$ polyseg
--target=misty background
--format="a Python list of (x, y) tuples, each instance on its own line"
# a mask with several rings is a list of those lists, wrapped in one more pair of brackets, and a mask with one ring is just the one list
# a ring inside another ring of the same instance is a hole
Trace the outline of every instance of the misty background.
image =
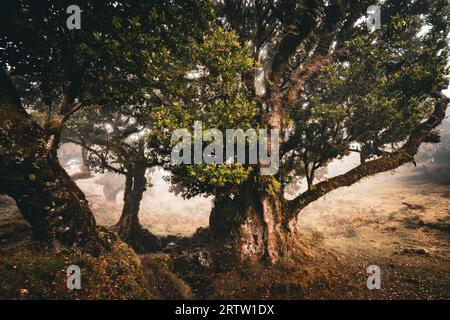
[[(161, 168), (147, 169), (148, 180), (151, 184), (145, 193), (141, 203), (139, 217), (142, 225), (158, 235), (169, 235), (188, 236), (194, 233), (197, 228), (207, 226), (213, 198), (200, 196), (184, 200), (182, 196), (171, 191), (171, 187), (165, 178), (170, 174)], [(394, 171), (380, 174), (374, 177), (370, 177), (350, 187), (339, 189), (326, 196), (317, 203), (307, 208), (302, 216), (305, 225), (321, 224), (316, 215), (310, 215), (306, 213), (316, 210), (321, 210), (320, 205), (328, 203), (351, 196), (357, 199), (365, 198), (369, 206), (373, 201), (374, 194), (368, 194), (365, 185), (375, 188), (371, 183), (376, 182), (381, 182), (381, 188), (400, 183), (408, 185), (409, 181), (401, 178), (413, 176), (420, 180), (430, 179), (439, 184), (445, 184), (450, 183), (450, 167), (447, 155), (450, 155), (450, 122), (448, 110), (447, 117), (439, 128), (441, 133), (441, 142), (436, 144), (423, 143), (417, 157), (417, 167), (410, 163)], [(114, 225), (119, 219), (123, 202), (123, 190), (119, 191), (113, 200), (107, 200), (103, 191), (105, 183), (117, 188), (124, 185), (124, 176), (107, 172), (105, 173), (95, 173), (92, 178), (77, 180), (77, 184), (85, 194), (95, 215), (97, 222), (103, 225)], [(81, 148), (73, 143), (66, 143), (61, 146), (58, 153), (61, 163), (70, 174), (78, 172), (81, 161)], [(342, 159), (335, 160), (329, 164), (320, 180), (342, 174), (359, 164), (359, 154), (353, 152)], [(306, 180), (290, 188), (286, 197), (291, 198), (296, 194), (307, 189)], [(450, 94), (448, 88), (446, 94)], [(339, 208), (335, 206), (335, 210)]]

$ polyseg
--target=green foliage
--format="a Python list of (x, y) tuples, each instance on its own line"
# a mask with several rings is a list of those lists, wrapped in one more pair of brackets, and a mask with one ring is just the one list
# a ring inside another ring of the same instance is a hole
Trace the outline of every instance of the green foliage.
[(186, 56), (186, 51), (192, 39), (200, 36), (212, 16), (211, 8), (206, 1), (200, 0), (167, 2), (163, 1), (80, 1), (76, 4), (82, 9), (81, 30), (69, 30), (66, 26), (66, 9), (72, 1), (8, 1), (2, 11), (1, 21), (6, 27), (0, 29), (0, 59), (2, 67), (8, 66), (10, 75), (14, 77), (16, 82), (21, 82), (21, 95), (30, 98), (25, 101), (27, 106), (45, 114), (44, 123), (59, 114), (64, 114), (69, 111), (60, 106), (66, 100), (70, 105), (76, 98), (87, 108), (94, 106), (101, 106), (108, 109), (121, 107), (125, 104), (142, 103), (145, 94), (151, 91), (160, 76), (175, 75), (176, 65), (173, 64), (173, 56)]
[[(420, 123), (430, 115), (436, 102), (435, 93), (446, 88), (448, 71), (446, 66), (448, 54), (446, 39), (449, 27), (443, 23), (449, 6), (441, 1), (431, 1), (434, 5), (427, 7), (410, 7), (410, 3), (403, 1), (397, 3), (387, 2), (381, 8), (383, 25), (379, 31), (371, 33), (366, 30), (364, 24), (337, 54), (339, 58), (332, 65), (322, 68), (319, 76), (307, 84), (304, 93), (291, 113), (293, 128), (286, 149), (291, 151), (285, 156), (284, 163), (287, 167), (286, 182), (294, 176), (302, 175), (311, 176), (311, 172), (324, 166), (332, 160), (349, 154), (350, 150), (359, 150), (362, 161), (398, 149), (401, 144)], [(424, 25), (428, 26), (428, 33), (421, 34)]]
[[(241, 75), (254, 69), (255, 63), (250, 54), (249, 48), (241, 45), (234, 33), (225, 31), (221, 28), (216, 28), (204, 36), (202, 41), (193, 43), (190, 54), (190, 62), (186, 67), (184, 77), (171, 80), (163, 92), (167, 102), (150, 114), (152, 132), (148, 143), (166, 157), (166, 163), (170, 162), (170, 149), (176, 144), (170, 141), (172, 132), (177, 129), (185, 128), (192, 133), (195, 120), (203, 123), (203, 130), (215, 128), (220, 130), (224, 133), (226, 129), (239, 128), (245, 130), (249, 128), (258, 128), (257, 116), (259, 112), (255, 102), (250, 99), (249, 94), (241, 79)], [(174, 184), (181, 186), (183, 195), (189, 197), (201, 193), (214, 194), (232, 189), (244, 182), (252, 170), (239, 164), (222, 164), (182, 166), (174, 166), (169, 164), (165, 167), (169, 169), (175, 174), (171, 179)]]
[[(172, 78), (163, 92), (169, 101), (156, 110), (151, 117), (157, 128), (166, 128), (171, 131), (180, 128), (192, 128), (194, 121), (202, 121), (206, 128), (216, 128), (220, 130), (237, 127), (245, 129), (255, 124), (254, 119), (258, 111), (254, 102), (248, 100), (247, 91), (240, 78), (241, 74), (252, 70), (255, 62), (250, 58), (249, 49), (240, 45), (235, 35), (219, 28), (205, 35), (202, 42), (192, 43), (190, 54), (189, 63), (184, 70), (183, 77)], [(155, 132), (155, 138), (160, 139), (170, 139), (170, 135)]]
[[(356, 21), (364, 14), (369, 3), (358, 1), (354, 6), (349, 2), (330, 4), (320, 1), (300, 2), (294, 8), (281, 0), (272, 6), (250, 3), (240, 8), (225, 3), (216, 5), (218, 15), (225, 20), (231, 32), (218, 29), (191, 49), (190, 79), (174, 79), (167, 88), (166, 103), (151, 117), (154, 131), (149, 141), (158, 153), (165, 155), (167, 162), (171, 150), (170, 135), (175, 129), (187, 128), (191, 133), (194, 121), (202, 121), (204, 128), (264, 128), (268, 126), (266, 119), (275, 111), (270, 109), (272, 92), (256, 94), (244, 87), (243, 78), (254, 74), (257, 67), (263, 69), (265, 90), (272, 85), (270, 77), (275, 66), (287, 64), (280, 86), (282, 110), (278, 116), (288, 128), (287, 140), (282, 146), (282, 161), (280, 173), (274, 178), (279, 186), (270, 192), (277, 193), (290, 184), (306, 176), (309, 189), (314, 188), (314, 181), (332, 160), (341, 158), (353, 151), (359, 152), (363, 161), (397, 150), (419, 124), (431, 114), (436, 98), (436, 94), (447, 86), (447, 65), (448, 3), (442, 0), (406, 1), (386, 1), (381, 4), (382, 28), (371, 34), (364, 23), (354, 25), (347, 21), (341, 30), (338, 21), (349, 14)], [(232, 193), (257, 170), (249, 166), (213, 165), (169, 166), (174, 175), (171, 180), (184, 195)], [(314, 63), (302, 71), (302, 63), (307, 64), (315, 42), (320, 46), (314, 52), (325, 61), (329, 58), (333, 63), (320, 66), (317, 75), (306, 79), (299, 96), (290, 106), (283, 105), (297, 68), (301, 74), (315, 68)], [(290, 56), (280, 49), (288, 50), (298, 39), (302, 39)], [(336, 38), (336, 51), (325, 50), (321, 46), (332, 44)], [(323, 28), (314, 29), (314, 20), (323, 20)]]
[(81, 7), (81, 30), (67, 30), (66, 25), (66, 9), (70, 2), (49, 0), (44, 3), (21, 1), (7, 4), (5, 20), (7, 28), (0, 30), (0, 61), (8, 65), (25, 104), (37, 122), (50, 132), (53, 121), (57, 122), (67, 111), (64, 101), (72, 104), (76, 99), (82, 103), (83, 108), (71, 116), (65, 127), (62, 141), (75, 141), (95, 151), (89, 153), (90, 166), (95, 170), (116, 169), (123, 173), (138, 163), (150, 166), (153, 162), (144, 150), (145, 130), (148, 121), (147, 116), (155, 105), (159, 106), (161, 101), (156, 91), (167, 86), (175, 87), (190, 61), (191, 48), (209, 28), (209, 22), (214, 16), (209, 4), (202, 0), (178, 1), (81, 1), (76, 4)]
[(176, 185), (182, 187), (181, 190), (182, 195), (188, 198), (200, 194), (212, 194), (216, 195), (220, 193), (230, 192), (236, 192), (238, 187), (248, 179), (252, 172), (252, 168), (250, 167), (239, 164), (202, 164), (200, 165), (191, 165), (181, 166), (172, 169), (174, 173), (170, 180)]

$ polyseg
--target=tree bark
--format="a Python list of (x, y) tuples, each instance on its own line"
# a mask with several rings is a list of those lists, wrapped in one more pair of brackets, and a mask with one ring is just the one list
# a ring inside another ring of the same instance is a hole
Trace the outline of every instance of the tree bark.
[(147, 179), (145, 178), (146, 166), (136, 166), (128, 172), (130, 173), (126, 177), (124, 196), (124, 203), (120, 219), (116, 226), (117, 231), (121, 239), (132, 247), (137, 253), (145, 253), (157, 251), (160, 248), (158, 238), (150, 232), (142, 227), (138, 217), (141, 201), (146, 188)]
[(81, 160), (80, 171), (71, 175), (72, 180), (77, 181), (75, 180), (87, 179), (91, 178), (92, 174), (88, 163), (88, 151), (85, 147), (81, 147)]
[(270, 194), (251, 184), (246, 184), (238, 194), (232, 198), (230, 196), (216, 197), (209, 221), (211, 239), (215, 245), (224, 250), (226, 254), (240, 262), (256, 263), (265, 261), (272, 264), (287, 253), (288, 245), (297, 234), (296, 221), (287, 213), (286, 201), (282, 194)]
[(210, 218), (210, 233), (212, 241), (217, 245), (224, 248), (228, 254), (235, 257), (240, 261), (258, 262), (264, 260), (274, 263), (287, 252), (288, 247), (293, 244), (293, 240), (297, 232), (296, 223), (299, 213), (309, 204), (335, 189), (353, 184), (366, 177), (391, 170), (409, 162), (414, 162), (414, 158), (421, 144), (442, 121), (445, 117), (445, 112), (450, 99), (439, 93), (434, 111), (427, 121), (420, 124), (411, 134), (408, 139), (399, 150), (373, 160), (364, 162), (358, 166), (341, 175), (322, 181), (290, 201), (285, 200), (282, 194), (270, 194), (265, 191), (267, 188), (254, 183), (250, 180), (233, 198), (229, 196), (216, 197)]
[(78, 188), (58, 162), (55, 149), (48, 147), (48, 137), (43, 129), (27, 114), (22, 105), (12, 82), (5, 72), (0, 70), (0, 150), (0, 192), (11, 196), (16, 202), (22, 214), (31, 226), (34, 237), (38, 240), (54, 244), (58, 243), (68, 246), (77, 246), (86, 249), (95, 254), (100, 252), (103, 246), (97, 235), (95, 220), (82, 191)]

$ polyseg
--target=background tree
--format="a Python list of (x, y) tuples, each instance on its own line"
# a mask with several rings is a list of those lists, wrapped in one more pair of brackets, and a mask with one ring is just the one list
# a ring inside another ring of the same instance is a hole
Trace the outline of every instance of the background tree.
[[(161, 26), (171, 26), (170, 31), (165, 31), (165, 36), (155, 40), (151, 37), (152, 47), (145, 48), (146, 55), (143, 62), (144, 68), (140, 65), (140, 74), (144, 79), (136, 79), (134, 74), (129, 76), (131, 83), (128, 88), (132, 98), (111, 100), (102, 105), (94, 106), (72, 118), (67, 127), (65, 141), (77, 143), (89, 152), (89, 163), (91, 167), (101, 171), (106, 170), (125, 176), (124, 203), (120, 220), (115, 227), (121, 238), (139, 252), (155, 251), (159, 246), (157, 238), (140, 225), (138, 215), (142, 197), (148, 185), (146, 175), (147, 169), (164, 163), (165, 159), (159, 157), (149, 149), (145, 142), (149, 133), (153, 128), (150, 121), (153, 116), (158, 117), (170, 98), (185, 95), (191, 85), (190, 73), (196, 65), (196, 58), (191, 55), (196, 48), (204, 46), (203, 35), (209, 33), (210, 28), (209, 21), (212, 16), (211, 7), (204, 2), (180, 2), (169, 8), (166, 13), (158, 11), (153, 12)], [(139, 22), (139, 31), (124, 31), (127, 39), (143, 36), (148, 27), (142, 27)], [(193, 103), (198, 92), (190, 97)], [(119, 23), (116, 28), (124, 29)], [(195, 14), (195, 23), (191, 21)], [(184, 6), (190, 7), (186, 12)], [(132, 85), (137, 81), (138, 85)]]
[(433, 155), (434, 161), (438, 162), (437, 163), (447, 167), (447, 179), (450, 178), (450, 165), (448, 159), (450, 159), (450, 125), (448, 121), (446, 121), (445, 126), (443, 125), (441, 129), (441, 139)]
[[(231, 249), (231, 253), (240, 259), (275, 261), (286, 252), (296, 231), (297, 217), (304, 207), (331, 191), (357, 182), (361, 179), (413, 161), (421, 142), (434, 140), (435, 130), (445, 116), (448, 100), (441, 91), (448, 86), (447, 69), (448, 2), (440, 0), (418, 1), (384, 1), (380, 3), (382, 18), (381, 29), (371, 33), (363, 21), (370, 1), (326, 1), (312, 0), (250, 1), (224, 0), (215, 2), (222, 26), (237, 33), (236, 39), (243, 48), (251, 47), (247, 54), (256, 62), (251, 68), (241, 66), (235, 70), (240, 76), (232, 87), (223, 86), (222, 95), (246, 85), (241, 102), (229, 100), (229, 104), (252, 106), (242, 120), (227, 122), (232, 105), (225, 109), (213, 103), (200, 104), (198, 108), (179, 108), (176, 104), (165, 110), (165, 118), (182, 119), (177, 127), (189, 127), (195, 119), (205, 119), (197, 110), (207, 111), (210, 127), (236, 128), (240, 121), (251, 127), (279, 129), (282, 161), (279, 173), (274, 176), (260, 176), (258, 166), (213, 165), (174, 167), (174, 182), (184, 185), (186, 197), (201, 193), (215, 195), (214, 205), (210, 218), (210, 234), (215, 243)], [(316, 183), (316, 173), (334, 159), (346, 156), (352, 151), (360, 153), (361, 164), (346, 173)], [(291, 200), (285, 200), (284, 191), (290, 181), (299, 174), (307, 178), (308, 190)], [(214, 66), (204, 62), (205, 80), (213, 71), (226, 72), (229, 61), (218, 57)], [(160, 123), (161, 128), (171, 127), (166, 123)], [(238, 117), (244, 113), (234, 110)]]
[[(65, 132), (65, 141), (74, 143), (79, 145), (88, 152), (87, 165), (95, 172), (109, 172), (125, 176), (124, 186), (115, 188), (115, 195), (120, 190), (124, 190), (124, 202), (120, 219), (115, 228), (122, 240), (128, 243), (139, 253), (154, 251), (159, 248), (158, 239), (140, 225), (138, 216), (141, 200), (146, 189), (150, 184), (147, 177), (147, 169), (158, 165), (155, 159), (151, 159), (145, 143), (147, 127), (148, 112), (146, 108), (128, 105), (121, 107), (121, 113), (111, 112), (112, 108), (105, 110), (101, 108), (92, 108), (87, 112), (81, 112), (68, 123)], [(106, 186), (109, 181), (104, 181)]]
[(95, 182), (100, 185), (102, 185), (103, 193), (105, 197), (106, 200), (109, 201), (115, 202), (118, 194), (119, 192), (124, 190), (125, 184), (125, 179), (120, 179), (118, 175), (112, 173), (106, 172), (105, 174), (98, 178), (97, 178)]
[[(56, 240), (66, 245), (77, 245), (98, 244), (94, 219), (82, 192), (70, 179), (58, 162), (56, 154), (63, 128), (68, 119), (82, 108), (93, 106), (105, 106), (112, 103), (117, 106), (137, 101), (156, 81), (160, 69), (152, 67), (167, 63), (166, 72), (173, 72), (168, 58), (180, 48), (188, 47), (187, 43), (197, 34), (200, 26), (208, 26), (209, 8), (203, 1), (142, 2), (128, 1), (82, 1), (78, 3), (82, 10), (82, 25), (80, 30), (69, 30), (66, 25), (68, 1), (50, 1), (8, 1), (2, 4), (0, 35), (0, 89), (1, 135), (0, 170), (2, 177), (0, 192), (8, 194), (15, 199), (21, 212), (31, 225), (35, 236), (44, 241)], [(40, 93), (40, 98), (24, 106), (13, 82), (19, 79)], [(31, 118), (24, 108), (39, 111), (44, 114), (40, 121)]]
[(448, 160), (450, 157), (450, 124), (447, 118), (439, 128), (439, 136), (435, 137), (433, 144), (426, 144), (421, 148), (416, 161), (422, 163), (418, 169), (423, 172), (424, 178), (439, 182), (439, 183), (450, 184), (450, 164)]

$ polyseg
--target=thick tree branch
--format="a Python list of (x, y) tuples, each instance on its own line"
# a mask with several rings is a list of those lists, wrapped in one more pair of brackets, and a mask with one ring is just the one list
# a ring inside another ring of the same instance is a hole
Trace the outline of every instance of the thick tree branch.
[(414, 161), (414, 156), (416, 155), (421, 144), (428, 136), (442, 121), (445, 117), (445, 113), (450, 99), (441, 93), (440, 93), (436, 102), (434, 111), (430, 117), (426, 121), (422, 123), (412, 132), (404, 145), (398, 150), (390, 154), (371, 161), (363, 163), (346, 173), (321, 182), (315, 185), (312, 189), (305, 192), (288, 202), (289, 212), (292, 218), (296, 217), (302, 209), (312, 202), (332, 191), (341, 187), (349, 186), (359, 181), (363, 178), (394, 169), (406, 163)]
[(93, 154), (99, 159), (101, 163), (104, 168), (119, 174), (125, 175), (125, 177), (128, 173), (128, 172), (115, 167), (109, 164), (107, 159), (106, 156), (84, 143), (83, 141), (70, 138), (66, 138), (64, 142), (70, 142), (81, 146)]
[(61, 123), (65, 123), (69, 118), (72, 115), (78, 111), (82, 108), (82, 103), (78, 101), (76, 102), (74, 102), (70, 108), (62, 115), (61, 120), (60, 118)]
[[(337, 2), (327, 7), (323, 23), (314, 33), (318, 38), (305, 59), (293, 73), (291, 83), (287, 91), (283, 104), (289, 108), (295, 103), (303, 90), (307, 82), (316, 77), (323, 68), (333, 63), (337, 56), (344, 54), (343, 47), (345, 41), (351, 38), (353, 25), (365, 12), (368, 5), (368, 1), (358, 1), (358, 3), (349, 2), (345, 6)], [(343, 12), (349, 12), (347, 15), (343, 16)], [(334, 50), (330, 50), (334, 42)]]

